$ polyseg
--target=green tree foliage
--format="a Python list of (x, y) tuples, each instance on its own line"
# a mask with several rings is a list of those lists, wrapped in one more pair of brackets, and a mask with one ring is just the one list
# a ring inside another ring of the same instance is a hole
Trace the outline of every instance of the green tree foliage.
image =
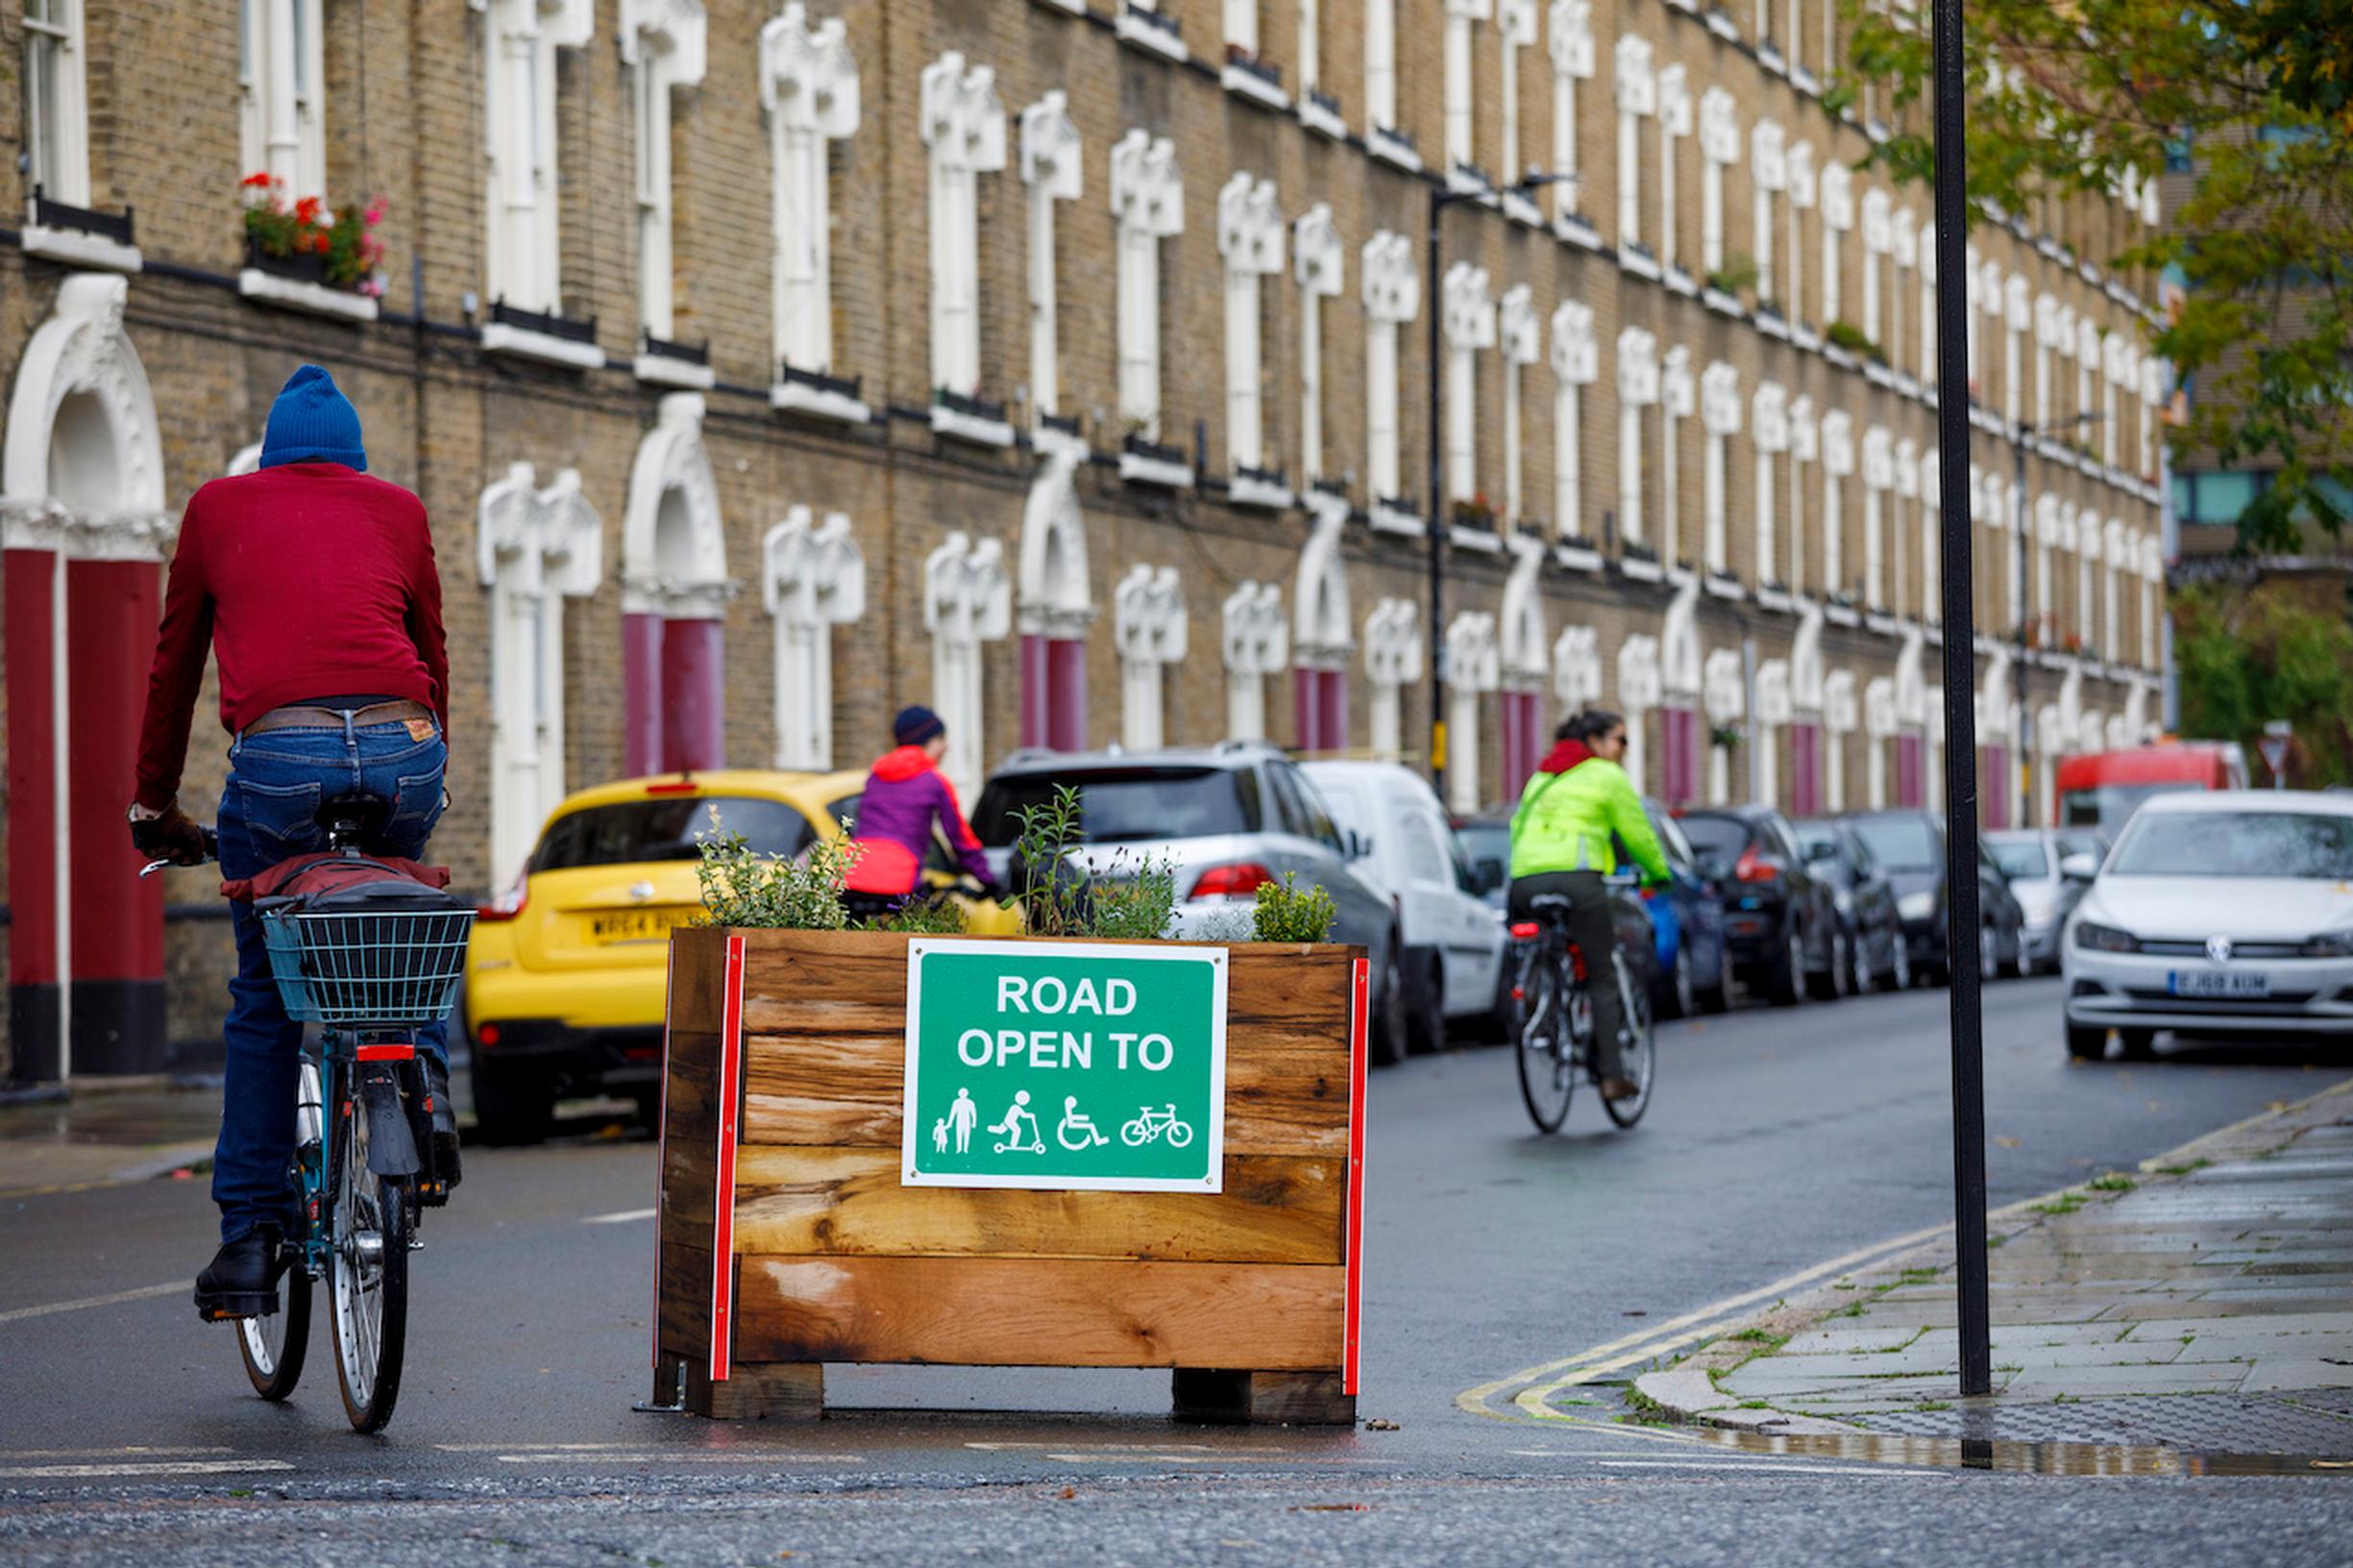
[[(2179, 268), (2188, 299), (2146, 341), (2197, 389), (2189, 422), (2169, 433), (2176, 450), (2209, 453), (2223, 466), (2277, 470), (2276, 479), (2241, 517), (2242, 543), (2250, 549), (2292, 549), (2305, 524), (2338, 535), (2346, 524), (2341, 499), (2353, 485), (2353, 5), (2332, 0), (1971, 0), (1964, 46), (1971, 85), (1967, 186), (1973, 223), (2033, 213), (2043, 198), (2115, 191), (2161, 171), (2169, 149), (2191, 148), (2199, 177), (2194, 193), (2150, 239), (2119, 256), (2083, 257), (2098, 264)], [(1896, 180), (1931, 182), (1929, 9), (1918, 0), (1848, 0), (1850, 54), (1832, 101), (1850, 103), (1863, 80), (1886, 83), (1896, 105), (1921, 110), (1871, 157)]]
[(2290, 591), (2255, 586), (2202, 584), (2182, 589), (2172, 597), (2182, 731), (2187, 735), (2239, 740), (2252, 758), (2265, 723), (2285, 718), (2295, 726), (2295, 746), (2290, 777), (2300, 788), (2353, 782), (2353, 625)]

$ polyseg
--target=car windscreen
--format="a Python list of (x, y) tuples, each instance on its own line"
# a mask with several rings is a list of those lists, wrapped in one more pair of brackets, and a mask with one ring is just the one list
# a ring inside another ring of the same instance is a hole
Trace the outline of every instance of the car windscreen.
[(2257, 810), (2253, 811), (2163, 813), (2137, 818), (2103, 868), (2104, 876), (2229, 877), (2353, 880), (2353, 817)]
[(1097, 844), (1240, 834), (1260, 830), (1256, 790), (1243, 790), (1244, 772), (1236, 770), (1158, 768), (1096, 772), (1062, 776), (1042, 772), (999, 776), (986, 785), (972, 819), (974, 830), (986, 846), (1010, 846), (1020, 834), (1022, 812), (1052, 804), (1057, 785), (1072, 785), (1079, 792), (1080, 841)]
[(2041, 840), (2037, 839), (1988, 840), (1988, 847), (1995, 861), (2006, 879), (2013, 880), (2024, 879), (2031, 880), (2047, 879), (2050, 874), (2048, 858)]
[(1891, 872), (1921, 872), (1940, 870), (1942, 860), (1936, 836), (1924, 820), (1906, 817), (1854, 819), (1850, 824), (1881, 868)]
[(528, 866), (533, 872), (619, 864), (698, 860), (698, 833), (742, 834), (751, 849), (779, 856), (797, 856), (814, 838), (814, 828), (798, 809), (783, 802), (759, 797), (699, 796), (628, 801), (589, 807), (565, 815), (550, 825)]
[(2127, 821), (2145, 800), (2159, 795), (2203, 791), (2204, 785), (2195, 782), (2175, 780), (2149, 783), (2102, 785), (2089, 790), (2066, 790), (2060, 796), (2060, 819), (2062, 825), (2115, 828)]
[(1747, 824), (1732, 817), (1694, 814), (1677, 819), (1696, 852), (1701, 856), (1713, 855), (1728, 862), (1736, 859), (1750, 845), (1751, 834)]

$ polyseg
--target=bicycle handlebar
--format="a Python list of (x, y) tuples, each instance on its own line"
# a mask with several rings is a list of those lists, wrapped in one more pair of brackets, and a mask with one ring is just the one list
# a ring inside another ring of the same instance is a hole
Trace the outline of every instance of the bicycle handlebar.
[[(203, 859), (193, 864), (201, 865), (209, 862), (216, 862), (218, 858), (218, 837), (216, 829), (208, 824), (201, 828), (205, 851)], [(158, 859), (148, 863), (136, 873), (140, 879), (145, 879), (161, 870), (172, 867), (178, 863), (166, 859)]]

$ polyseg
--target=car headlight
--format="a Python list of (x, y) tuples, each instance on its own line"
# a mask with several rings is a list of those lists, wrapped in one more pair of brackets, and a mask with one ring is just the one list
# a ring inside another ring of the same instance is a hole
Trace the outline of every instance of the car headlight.
[(2301, 949), (2303, 956), (2322, 958), (2330, 958), (2353, 956), (2353, 929), (2319, 934), (2306, 941)]
[(2080, 920), (2074, 928), (2074, 944), (2079, 948), (2097, 951), (2127, 953), (2137, 951), (2138, 941), (2129, 933), (2118, 928), (2088, 920)]
[(1929, 919), (1934, 909), (1934, 895), (1932, 892), (1924, 891), (1903, 894), (1898, 898), (1897, 907), (1900, 918), (1905, 920), (1918, 920)]

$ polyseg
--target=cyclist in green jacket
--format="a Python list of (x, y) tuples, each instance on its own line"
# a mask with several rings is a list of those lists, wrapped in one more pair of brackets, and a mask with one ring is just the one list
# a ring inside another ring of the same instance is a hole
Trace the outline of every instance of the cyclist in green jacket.
[[(1531, 919), (1532, 901), (1540, 894), (1564, 894), (1570, 901), (1569, 935), (1590, 961), (1612, 951), (1616, 925), (1605, 878), (1618, 868), (1613, 839), (1623, 843), (1650, 884), (1669, 880), (1669, 865), (1630, 780), (1620, 764), (1628, 741), (1625, 721), (1615, 713), (1589, 709), (1566, 720), (1556, 731), (1555, 746), (1527, 784), (1510, 824), (1509, 910), (1514, 920)], [(1605, 967), (1591, 965), (1597, 1064), (1605, 1099), (1628, 1099), (1640, 1090), (1622, 1071), (1622, 1006), (1616, 986), (1605, 982)]]

